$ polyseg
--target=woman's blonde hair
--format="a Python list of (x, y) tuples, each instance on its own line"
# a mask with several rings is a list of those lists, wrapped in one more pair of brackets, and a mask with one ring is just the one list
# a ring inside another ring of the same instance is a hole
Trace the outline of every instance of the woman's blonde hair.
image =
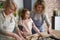
[(43, 8), (42, 13), (45, 9), (45, 7), (44, 2), (35, 2), (33, 9), (34, 10), (36, 10), (36, 8), (38, 5), (42, 5), (42, 10)]
[(14, 11), (16, 11), (16, 7), (15, 3), (11, 0), (6, 0), (3, 4), (4, 11), (5, 10), (12, 9), (14, 6)]

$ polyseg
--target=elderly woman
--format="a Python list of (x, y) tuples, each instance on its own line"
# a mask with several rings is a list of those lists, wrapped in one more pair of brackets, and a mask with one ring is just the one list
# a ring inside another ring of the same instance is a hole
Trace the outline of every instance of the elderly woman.
[[(39, 32), (43, 32), (44, 30), (43, 26), (44, 22), (44, 19), (47, 25), (47, 32), (50, 33), (49, 31), (50, 23), (48, 19), (48, 15), (45, 14), (45, 7), (43, 2), (36, 2), (34, 6), (34, 8), (31, 14), (31, 19), (32, 17), (33, 21), (38, 29), (41, 31)], [(33, 29), (33, 33), (36, 33), (34, 31)]]
[[(16, 23), (15, 22), (14, 16), (12, 15), (16, 9), (16, 7), (14, 3), (12, 0), (6, 0), (6, 2), (4, 2), (3, 6), (4, 10), (0, 12), (0, 40), (26, 40), (22, 36), (18, 27), (15, 27), (15, 25)], [(16, 29), (17, 32), (18, 34), (15, 33), (13, 33), (14, 29)], [(20, 34), (18, 35), (18, 34)]]

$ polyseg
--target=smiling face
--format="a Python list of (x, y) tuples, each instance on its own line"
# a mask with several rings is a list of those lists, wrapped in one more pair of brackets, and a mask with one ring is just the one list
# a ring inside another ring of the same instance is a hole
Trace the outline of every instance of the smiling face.
[(15, 9), (16, 11), (16, 7), (14, 3), (15, 2), (9, 1), (9, 3), (7, 2), (5, 2), (3, 6), (5, 13), (5, 14), (10, 15), (8, 14), (14, 13)]
[(21, 13), (22, 13), (21, 16), (22, 20), (24, 20), (30, 18), (30, 11), (27, 9), (23, 9)]
[(26, 11), (25, 16), (25, 17), (27, 20), (30, 16), (30, 12), (28, 11)]
[(8, 15), (14, 12), (14, 9), (7, 8), (9, 9), (5, 10), (5, 13)]
[(38, 13), (42, 13), (44, 11), (45, 7), (43, 3), (35, 3), (34, 8), (34, 10)]
[(42, 5), (38, 5), (36, 8), (36, 11), (41, 12), (42, 12), (43, 8), (43, 6)]

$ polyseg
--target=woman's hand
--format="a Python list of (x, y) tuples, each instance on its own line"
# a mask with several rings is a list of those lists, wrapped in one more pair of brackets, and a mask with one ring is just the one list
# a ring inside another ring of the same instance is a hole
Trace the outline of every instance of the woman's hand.
[(6, 35), (11, 37), (14, 38), (16, 39), (14, 40), (21, 40), (23, 39), (16, 34), (11, 32), (7, 32), (7, 34)]
[(38, 33), (38, 36), (44, 38), (44, 36), (40, 33)]
[(23, 39), (16, 34), (13, 34), (13, 37), (17, 40), (21, 40)]
[(23, 37), (21, 37), (16, 34), (14, 35), (16, 40), (27, 40)]
[(47, 33), (50, 34), (50, 32), (51, 31), (47, 30)]
[(47, 28), (47, 33), (50, 34), (51, 34), (51, 32), (49, 28)]

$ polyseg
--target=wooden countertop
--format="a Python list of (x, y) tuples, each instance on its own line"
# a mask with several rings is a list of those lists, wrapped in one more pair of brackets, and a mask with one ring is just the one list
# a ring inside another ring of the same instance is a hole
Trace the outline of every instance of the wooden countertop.
[(45, 32), (41, 33), (45, 36), (43, 37), (53, 36), (59, 39), (60, 39), (60, 31), (56, 30), (51, 30), (51, 34), (43, 33)]
[(51, 34), (57, 38), (59, 38), (60, 40), (60, 31), (56, 30), (52, 30)]
[[(56, 30), (50, 30), (52, 31), (51, 34), (47, 34), (46, 32), (40, 33), (43, 34), (44, 37), (54, 36), (55, 37), (58, 39), (60, 39), (60, 31)], [(35, 34), (33, 35), (27, 36), (30, 37), (35, 35), (37, 37), (39, 35)]]

